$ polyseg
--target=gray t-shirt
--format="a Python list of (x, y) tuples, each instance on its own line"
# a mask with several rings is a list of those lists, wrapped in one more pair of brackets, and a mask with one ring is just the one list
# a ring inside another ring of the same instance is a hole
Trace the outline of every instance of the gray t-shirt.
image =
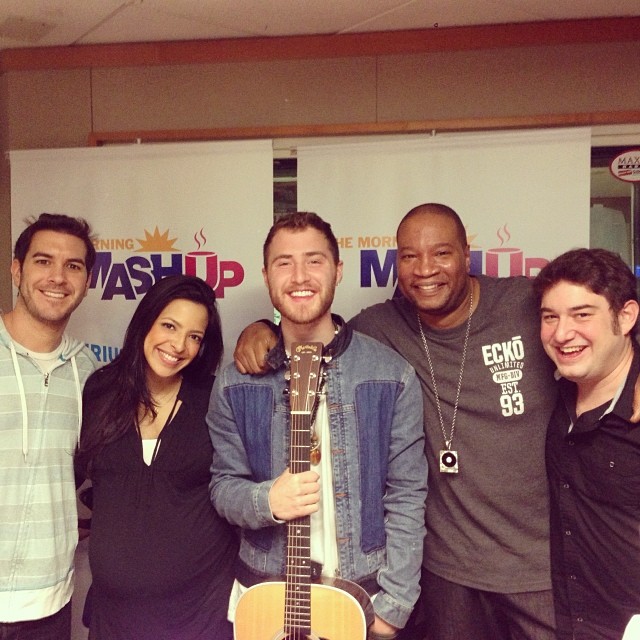
[[(396, 350), (415, 368), (423, 387), (427, 459), (431, 470), (426, 510), (427, 536), (425, 542), (424, 567), (447, 580), (477, 589), (510, 593), (550, 589), (548, 492), (544, 461), (545, 433), (556, 398), (552, 364), (543, 351), (539, 337), (539, 313), (535, 306), (529, 280), (523, 277), (500, 279), (478, 276), (481, 297), (472, 319), (452, 447), (459, 456), (459, 474), (439, 473), (439, 452), (445, 448), (428, 363), (419, 331), (416, 310), (401, 297), (365, 309), (349, 322), (353, 328), (376, 338)], [(449, 438), (467, 323), (449, 330), (434, 330), (422, 323), (434, 368), (445, 430)]]

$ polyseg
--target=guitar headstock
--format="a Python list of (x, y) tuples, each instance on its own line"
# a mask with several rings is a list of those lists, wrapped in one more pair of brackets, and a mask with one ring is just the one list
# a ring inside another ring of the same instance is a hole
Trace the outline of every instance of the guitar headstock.
[(322, 362), (322, 355), (323, 345), (319, 342), (296, 342), (291, 345), (289, 400), (292, 415), (306, 414), (311, 415), (316, 404), (320, 383), (320, 373)]

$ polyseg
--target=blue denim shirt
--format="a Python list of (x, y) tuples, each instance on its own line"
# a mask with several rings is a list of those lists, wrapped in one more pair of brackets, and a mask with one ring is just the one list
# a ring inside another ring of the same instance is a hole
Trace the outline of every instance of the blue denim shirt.
[[(377, 615), (396, 627), (404, 627), (419, 594), (419, 578), (425, 530), (424, 513), (427, 483), (421, 391), (413, 368), (398, 354), (374, 340), (343, 326), (339, 334), (343, 346), (325, 367), (333, 475), (338, 553), (341, 577), (358, 583), (373, 576), (379, 589), (373, 606)], [(232, 523), (242, 528), (240, 561), (259, 577), (285, 575), (286, 555), (286, 526), (273, 518), (267, 497), (274, 481), (288, 465), (289, 404), (284, 394), (286, 362), (282, 341), (269, 355), (271, 364), (278, 367), (263, 376), (240, 375), (233, 364), (224, 369), (215, 382), (207, 418), (214, 449), (211, 488), (211, 500), (218, 511)]]

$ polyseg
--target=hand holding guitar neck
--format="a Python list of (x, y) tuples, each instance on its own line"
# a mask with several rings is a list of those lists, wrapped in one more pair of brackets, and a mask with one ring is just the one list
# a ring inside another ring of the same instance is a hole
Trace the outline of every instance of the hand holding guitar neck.
[(318, 511), (318, 506), (320, 499), (320, 490), (319, 475), (312, 470), (293, 474), (288, 469), (275, 480), (269, 493), (269, 501), (272, 513), (275, 519), (287, 521), (297, 518), (307, 516)]

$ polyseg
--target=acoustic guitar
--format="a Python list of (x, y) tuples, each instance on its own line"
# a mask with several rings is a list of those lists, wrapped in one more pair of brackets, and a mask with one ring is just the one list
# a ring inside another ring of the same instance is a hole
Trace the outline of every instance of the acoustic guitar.
[[(367, 628), (373, 621), (373, 607), (366, 591), (354, 583), (339, 578), (323, 579), (319, 582), (312, 581), (310, 553), (310, 517), (306, 516), (287, 522), (287, 556), (285, 581), (265, 582), (250, 587), (239, 600), (235, 615), (234, 640), (366, 640)], [(292, 343), (289, 376), (289, 395), (291, 414), (290, 443), (289, 452), (291, 473), (299, 473), (310, 469), (312, 444), (311, 433), (321, 379), (322, 343)]]

